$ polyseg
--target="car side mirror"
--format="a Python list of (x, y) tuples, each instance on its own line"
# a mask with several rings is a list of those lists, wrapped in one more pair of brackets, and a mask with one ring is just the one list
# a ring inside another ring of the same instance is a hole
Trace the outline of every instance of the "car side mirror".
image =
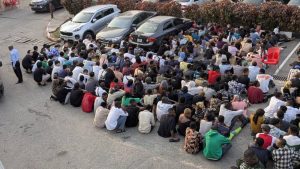
[(94, 23), (98, 20), (94, 18), (94, 20), (93, 18), (91, 22)]
[(2, 67), (2, 61), (0, 61), (0, 67)]

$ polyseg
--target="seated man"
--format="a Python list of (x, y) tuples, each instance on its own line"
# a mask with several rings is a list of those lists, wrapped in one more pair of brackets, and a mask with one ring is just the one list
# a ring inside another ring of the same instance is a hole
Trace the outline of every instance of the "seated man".
[(80, 88), (79, 83), (75, 83), (74, 86), (74, 87), (70, 93), (70, 104), (75, 107), (80, 107), (81, 105), (81, 104), (83, 97), (85, 91), (84, 91)]
[(272, 158), (274, 162), (274, 168), (279, 169), (293, 169), (293, 161), (296, 160), (300, 160), (300, 156), (299, 152), (297, 152), (293, 150), (290, 148), (286, 147), (286, 142), (285, 140), (280, 138), (276, 142), (276, 146), (279, 148), (272, 151)]
[(125, 132), (125, 123), (128, 115), (129, 114), (122, 109), (124, 108), (121, 108), (121, 102), (119, 101), (115, 101), (115, 103), (113, 107), (111, 108), (107, 118), (105, 122), (105, 125), (108, 130), (114, 130), (118, 133)]
[(267, 164), (269, 158), (269, 154), (268, 150), (267, 150), (262, 147), (264, 143), (264, 140), (263, 139), (258, 137), (259, 138), (255, 138), (254, 143), (249, 146), (249, 149), (252, 149), (255, 153), (258, 158), (258, 159), (266, 168)]
[(95, 80), (94, 76), (94, 72), (90, 72), (89, 75), (89, 77), (85, 85), (85, 90), (87, 90), (89, 92), (93, 92), (95, 91), (97, 84), (98, 86), (98, 82), (99, 81)]
[(231, 130), (234, 126), (235, 122), (239, 119), (242, 123), (241, 127), (243, 128), (247, 123), (248, 122), (246, 118), (243, 115), (244, 110), (236, 110), (238, 111), (233, 110), (232, 104), (229, 102), (225, 104), (223, 104), (221, 105), (219, 115), (223, 115), (224, 117), (224, 122), (230, 129)]
[(273, 77), (271, 75), (267, 74), (266, 74), (264, 69), (260, 69), (259, 73), (256, 77), (256, 79), (260, 84), (260, 88), (263, 92), (265, 94), (269, 92), (269, 86), (270, 84), (274, 84), (273, 81)]
[(103, 128), (105, 127), (105, 122), (109, 113), (109, 109), (108, 111), (106, 102), (101, 102), (100, 106), (96, 109), (95, 117), (94, 120), (94, 124), (96, 127)]
[(243, 169), (263, 169), (265, 168), (260, 162), (257, 157), (255, 153), (252, 149), (248, 149), (244, 152), (244, 156), (243, 159), (241, 159), (237, 160), (237, 164), (238, 168)]
[(264, 140), (264, 144), (263, 144), (262, 148), (270, 150), (273, 146), (274, 142), (275, 144), (276, 138), (269, 134), (271, 129), (269, 126), (270, 125), (264, 124), (261, 126), (262, 130), (263, 133), (260, 133), (256, 134), (256, 138), (258, 138), (258, 137), (263, 139)]
[(45, 86), (46, 85), (46, 81), (50, 78), (50, 75), (46, 73), (46, 72), (42, 67), (42, 63), (40, 62), (37, 63), (37, 69), (34, 71), (33, 76), (34, 74), (34, 79), (37, 83), (37, 84), (41, 86)]
[(147, 134), (151, 132), (155, 125), (155, 122), (153, 113), (151, 112), (152, 108), (152, 106), (151, 105), (147, 105), (145, 110), (144, 110), (140, 112), (139, 113), (138, 119), (139, 121), (138, 131), (142, 133)]
[(218, 129), (216, 125), (214, 125), (205, 135), (205, 147), (203, 151), (203, 153), (204, 157), (210, 160), (220, 160), (224, 155), (231, 147), (230, 140), (224, 136), (217, 132)]
[(289, 129), (288, 130), (288, 135), (284, 136), (283, 139), (285, 139), (288, 147), (294, 148), (297, 152), (300, 148), (300, 142), (299, 133), (299, 129), (298, 127), (294, 125), (290, 125)]
[(180, 140), (177, 136), (176, 131), (176, 114), (174, 109), (173, 108), (169, 108), (171, 109), (168, 109), (168, 114), (165, 114), (161, 116), (160, 125), (158, 131), (158, 135), (165, 138), (171, 137), (170, 142), (178, 142)]
[(130, 101), (130, 105), (128, 105), (125, 109), (128, 114), (125, 125), (127, 127), (133, 127), (137, 126), (139, 121), (138, 122), (138, 117), (140, 109), (137, 105), (137, 103), (135, 99), (131, 99)]
[(170, 104), (170, 100), (166, 97), (162, 97), (161, 101), (158, 102), (156, 108), (156, 113), (158, 121), (160, 121), (161, 117), (166, 114), (168, 114), (168, 110), (174, 106), (173, 104)]

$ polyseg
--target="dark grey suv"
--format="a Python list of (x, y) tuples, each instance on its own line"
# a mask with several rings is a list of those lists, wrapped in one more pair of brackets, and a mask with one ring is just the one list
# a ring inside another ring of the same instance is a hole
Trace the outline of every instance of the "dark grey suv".
[(148, 19), (156, 15), (156, 12), (147, 11), (135, 10), (130, 10), (132, 11), (127, 11), (114, 18), (106, 27), (99, 32), (97, 33), (96, 38), (98, 40), (105, 43), (111, 43), (109, 42), (116, 43), (120, 43), (120, 42), (123, 38), (127, 36)]

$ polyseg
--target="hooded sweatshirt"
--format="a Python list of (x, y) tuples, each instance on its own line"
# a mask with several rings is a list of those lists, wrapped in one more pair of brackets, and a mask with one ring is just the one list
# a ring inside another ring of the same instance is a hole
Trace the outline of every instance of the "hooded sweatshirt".
[(210, 129), (205, 135), (205, 139), (206, 145), (203, 151), (203, 156), (204, 154), (205, 158), (212, 160), (219, 160), (222, 156), (222, 145), (225, 144), (230, 144), (230, 140), (217, 132), (218, 131)]

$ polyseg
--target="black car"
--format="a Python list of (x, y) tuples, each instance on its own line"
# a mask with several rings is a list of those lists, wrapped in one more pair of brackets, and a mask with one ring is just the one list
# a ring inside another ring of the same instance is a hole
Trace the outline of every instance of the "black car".
[(130, 10), (132, 11), (127, 11), (114, 18), (107, 26), (96, 35), (96, 39), (102, 41), (100, 42), (105, 42), (110, 43), (108, 42), (116, 43), (120, 43), (121, 40), (125, 37), (126, 37), (138, 27), (148, 19), (156, 15), (156, 12), (147, 11), (135, 10)]
[(60, 2), (60, 0), (31, 0), (30, 4), (29, 5), (33, 11), (40, 12), (46, 12), (50, 11), (49, 7), (49, 3), (52, 1), (54, 8), (54, 9), (58, 9), (63, 7)]
[(176, 35), (182, 30), (184, 31), (192, 27), (193, 22), (189, 19), (183, 18), (178, 18), (170, 16), (157, 16), (148, 20), (140, 26), (137, 30), (130, 34), (129, 39), (129, 43), (137, 45), (143, 47), (156, 47), (160, 45), (165, 38), (171, 35)]

